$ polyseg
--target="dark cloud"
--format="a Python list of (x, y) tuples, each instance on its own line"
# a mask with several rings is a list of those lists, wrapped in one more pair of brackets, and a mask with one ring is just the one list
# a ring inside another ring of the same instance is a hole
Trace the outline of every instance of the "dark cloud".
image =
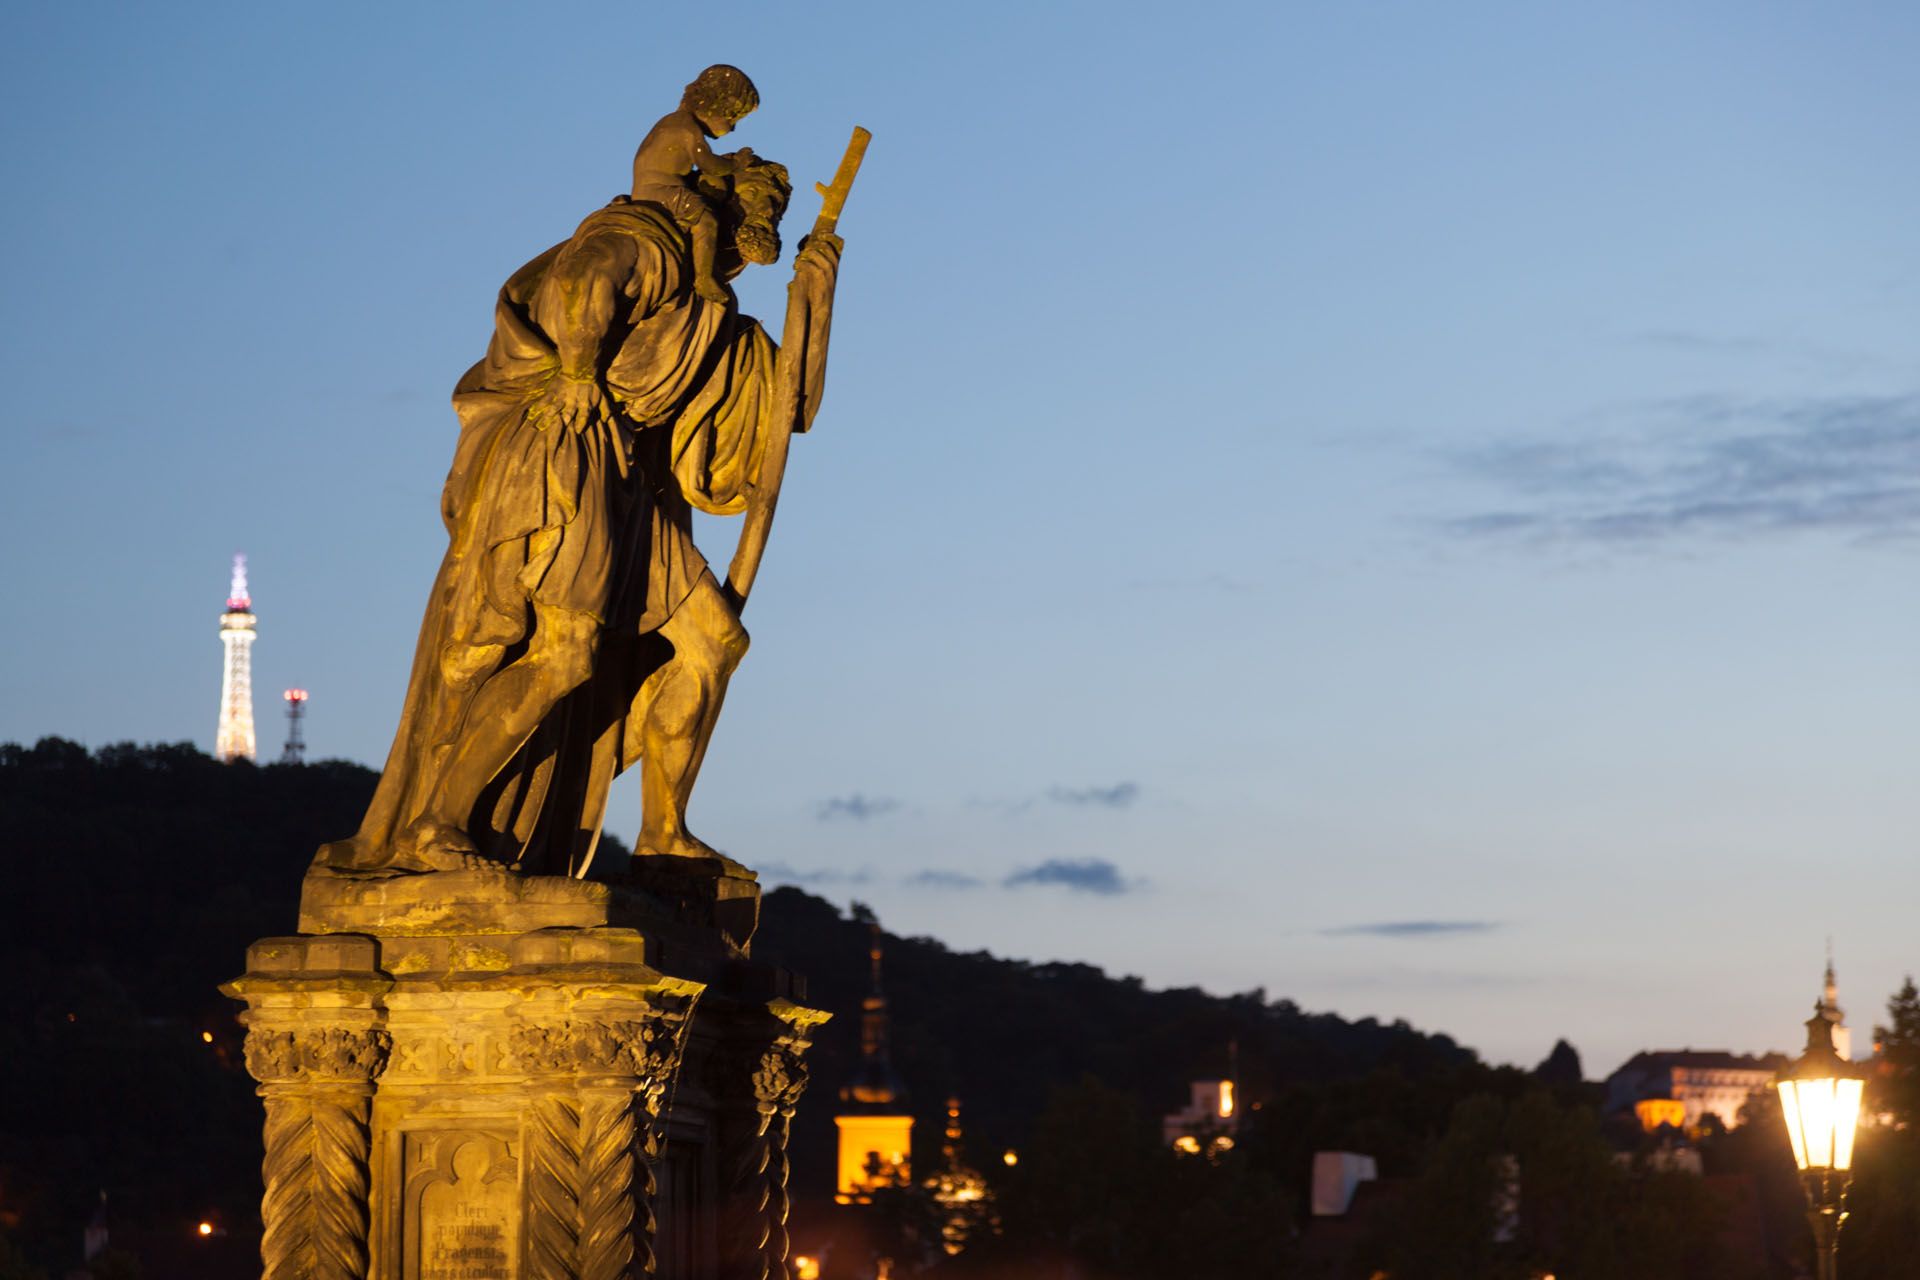
[(1056, 786), (1049, 789), (1047, 798), (1057, 804), (1084, 807), (1088, 806), (1115, 809), (1128, 807), (1141, 794), (1139, 785), (1129, 780), (1108, 786), (1094, 786), (1079, 788)]
[(1322, 936), (1370, 936), (1394, 938), (1431, 938), (1490, 932), (1501, 927), (1498, 922), (1481, 921), (1409, 920), (1366, 923), (1335, 927), (1321, 930)]
[(944, 890), (960, 890), (980, 887), (984, 883), (980, 878), (969, 874), (946, 870), (930, 869), (921, 871), (907, 878), (905, 882), (908, 886)]
[(1125, 893), (1137, 887), (1136, 883), (1125, 880), (1114, 863), (1101, 859), (1049, 860), (1036, 866), (1015, 871), (1002, 882), (1005, 888), (1019, 888), (1031, 885), (1059, 885), (1075, 891), (1109, 895)]
[(865, 869), (831, 868), (799, 869), (777, 862), (761, 864), (758, 869), (764, 880), (806, 886), (865, 885), (873, 879), (872, 873)]
[(1698, 396), (1639, 406), (1629, 429), (1605, 428), (1576, 440), (1504, 442), (1451, 459), (1457, 467), (1509, 493), (1511, 504), (1446, 520), (1442, 527), (1459, 536), (1540, 544), (1593, 543), (1643, 547), (1690, 537), (1757, 537), (1819, 531), (1875, 542), (1920, 534), (1920, 394), (1771, 400)]
[(868, 797), (858, 792), (846, 796), (832, 797), (822, 802), (817, 811), (817, 818), (822, 821), (841, 819), (864, 821), (898, 810), (901, 806), (899, 801), (888, 797)]

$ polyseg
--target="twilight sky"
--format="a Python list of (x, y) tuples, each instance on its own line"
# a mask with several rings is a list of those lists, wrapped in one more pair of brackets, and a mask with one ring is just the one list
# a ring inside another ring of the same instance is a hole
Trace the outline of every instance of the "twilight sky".
[[(5, 477), (0, 738), (213, 742), (228, 557), (252, 558), (262, 753), (281, 747), (280, 688), (307, 686), (312, 755), (383, 760), (442, 536), (435, 505), (456, 432), (447, 393), (484, 346), (499, 282), (625, 185), (634, 142), (704, 64), (737, 62), (764, 94), (735, 140), (791, 165), (799, 188), (828, 177), (853, 123), (876, 135), (851, 204), (826, 410), (800, 442), (749, 623), (755, 633), (693, 806), (697, 831), (777, 880), (872, 904), (892, 929), (1016, 956), (1085, 960), (1153, 982), (1288, 995), (1309, 1008), (1408, 1020), (1527, 1065), (1566, 1035), (1600, 1076), (1640, 1047), (1794, 1048), (1832, 933), (1852, 1023), (1866, 1028), (1904, 972), (1919, 969), (1920, 606), (1919, 8), (1907, 3), (990, 3), (886, 3), (684, 5), (20, 5), (0, 49)], [(747, 310), (777, 319), (785, 265), (742, 282)], [(639, 794), (626, 784), (609, 826), (631, 836)], [(723, 563), (735, 531), (709, 521), (702, 542)], [(790, 242), (817, 207), (797, 197)]]

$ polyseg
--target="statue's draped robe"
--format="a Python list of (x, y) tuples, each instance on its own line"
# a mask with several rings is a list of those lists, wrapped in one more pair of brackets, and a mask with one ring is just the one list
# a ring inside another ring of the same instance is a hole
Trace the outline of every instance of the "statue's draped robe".
[[(633, 699), (670, 650), (657, 631), (708, 570), (691, 537), (691, 508), (727, 515), (744, 510), (773, 416), (776, 348), (756, 322), (693, 294), (687, 235), (655, 205), (618, 202), (589, 217), (570, 240), (526, 264), (500, 291), (488, 355), (461, 379), (452, 397), (462, 428), (441, 505), (451, 541), (426, 609), (401, 722), (374, 800), (357, 836), (321, 851), (331, 866), (373, 869), (388, 864), (394, 839), (420, 816), (459, 736), (474, 693), (524, 653), (535, 624), (535, 606), (588, 615), (602, 624), (591, 679), (559, 704), (484, 794), (467, 828), (481, 853), (535, 874), (583, 874), (598, 836), (612, 778), (636, 761), (639, 734)], [(617, 410), (612, 421), (571, 432), (554, 421), (544, 393), (561, 368), (584, 358), (601, 373)]]

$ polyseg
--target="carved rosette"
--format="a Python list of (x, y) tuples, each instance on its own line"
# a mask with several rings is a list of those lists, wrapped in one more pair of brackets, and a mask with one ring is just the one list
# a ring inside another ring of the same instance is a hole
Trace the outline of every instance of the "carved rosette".
[(262, 1248), (264, 1280), (365, 1280), (368, 1265), (369, 1113), (373, 1082), (385, 1066), (391, 1042), (384, 1030), (332, 1027), (270, 1028), (250, 1028), (244, 1048), (247, 1069), (260, 1083), (266, 1109)]
[(540, 1280), (617, 1280), (654, 1271), (652, 1201), (656, 1185), (650, 1165), (660, 1152), (659, 1109), (679, 1066), (691, 999), (635, 1019), (569, 1020), (516, 1027), (510, 1041), (512, 1056), (529, 1078), (531, 1116), (528, 1177), (529, 1273)]

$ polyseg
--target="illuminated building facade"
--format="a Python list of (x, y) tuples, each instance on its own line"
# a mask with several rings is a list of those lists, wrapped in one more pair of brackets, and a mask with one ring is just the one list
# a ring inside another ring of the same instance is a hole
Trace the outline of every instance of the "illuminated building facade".
[(220, 633), (224, 648), (224, 660), (220, 715), (214, 754), (219, 760), (256, 759), (256, 749), (251, 682), (251, 648), (256, 637), (256, 618), (251, 609), (244, 555), (235, 555), (227, 607), (221, 618)]
[[(1739, 1055), (1723, 1051), (1687, 1050), (1638, 1053), (1606, 1080), (1608, 1115), (1632, 1110), (1644, 1130), (1650, 1133), (1664, 1126), (1692, 1132), (1711, 1114), (1728, 1130), (1740, 1125), (1742, 1109), (1755, 1094), (1771, 1089), (1777, 1072), (1788, 1063), (1782, 1055)], [(1842, 1057), (1851, 1059), (1851, 1034), (1838, 1001), (1834, 965), (1829, 955), (1819, 1013), (1833, 1025), (1833, 1043)]]
[(1184, 1154), (1198, 1154), (1205, 1149), (1227, 1149), (1232, 1147), (1240, 1118), (1234, 1080), (1194, 1081), (1190, 1083), (1190, 1101), (1187, 1107), (1163, 1118), (1163, 1140)]
[(882, 936), (878, 923), (873, 923), (870, 943), (871, 989), (862, 1006), (862, 1062), (839, 1093), (840, 1106), (834, 1120), (839, 1131), (836, 1201), (842, 1204), (870, 1204), (874, 1189), (905, 1185), (910, 1181), (912, 1115), (908, 1111), (906, 1089), (890, 1064), (888, 1016), (882, 981)]
[(1653, 1133), (1664, 1127), (1670, 1127), (1677, 1130), (1685, 1128), (1687, 1123), (1687, 1108), (1685, 1102), (1672, 1098), (1646, 1098), (1634, 1103), (1634, 1112), (1645, 1132)]
[[(1607, 1114), (1635, 1110), (1644, 1126), (1647, 1116), (1638, 1111), (1639, 1104), (1649, 1100), (1679, 1103), (1680, 1129), (1696, 1129), (1709, 1114), (1729, 1130), (1741, 1124), (1741, 1111), (1752, 1097), (1771, 1088), (1776, 1074), (1788, 1061), (1780, 1055), (1739, 1055), (1725, 1051), (1688, 1050), (1638, 1053), (1607, 1079)], [(1651, 1109), (1657, 1123), (1673, 1123), (1673, 1107)]]

